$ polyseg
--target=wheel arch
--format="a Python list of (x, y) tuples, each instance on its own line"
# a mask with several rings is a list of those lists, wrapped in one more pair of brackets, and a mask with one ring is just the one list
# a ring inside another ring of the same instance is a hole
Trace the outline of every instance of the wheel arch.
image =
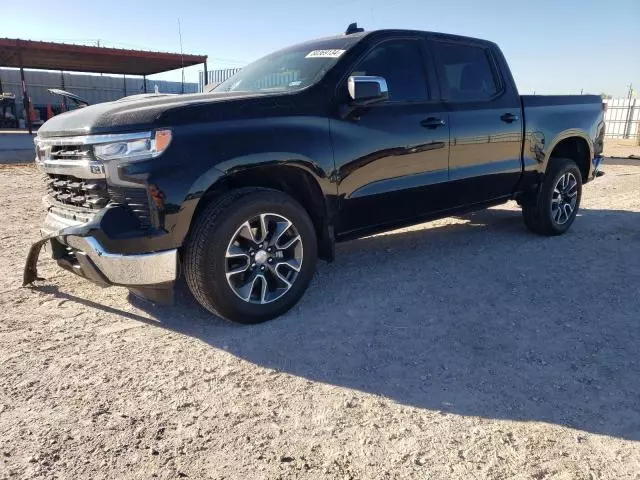
[(568, 158), (575, 161), (581, 173), (582, 179), (582, 183), (586, 183), (589, 179), (591, 168), (591, 160), (594, 155), (594, 146), (588, 134), (582, 130), (572, 129), (563, 132), (555, 137), (548, 149), (547, 157), (545, 160), (545, 171), (548, 170), (549, 165), (553, 158)]
[(288, 194), (304, 207), (313, 222), (318, 240), (319, 257), (330, 262), (334, 257), (334, 244), (333, 229), (331, 225), (332, 210), (331, 201), (327, 197), (326, 191), (328, 180), (325, 173), (318, 168), (313, 162), (299, 158), (291, 161), (292, 155), (274, 154), (268, 155), (260, 154), (237, 159), (232, 162), (224, 162), (200, 177), (194, 190), (199, 191), (197, 204), (194, 209), (191, 220), (191, 224), (204, 208), (222, 194), (230, 190), (249, 187), (257, 187), (273, 189)]

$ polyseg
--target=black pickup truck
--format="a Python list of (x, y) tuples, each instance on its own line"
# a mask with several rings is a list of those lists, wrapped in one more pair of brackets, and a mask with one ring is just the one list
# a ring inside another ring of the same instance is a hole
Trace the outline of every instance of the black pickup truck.
[(313, 276), (317, 257), (332, 261), (336, 242), (515, 200), (522, 206), (525, 226), (542, 236), (565, 233), (577, 216), (583, 184), (595, 178), (602, 156), (604, 129), (602, 100), (597, 96), (520, 96), (499, 46), (483, 40), (423, 31), (387, 30), (368, 32), (352, 27), (343, 35), (298, 44), (259, 59), (208, 93), (172, 96), (154, 95), (89, 106), (52, 118), (41, 127), (36, 138), (36, 161), (47, 179), (46, 214), (41, 239), (31, 247), (25, 268), (25, 285), (37, 279), (36, 263), (41, 246), (48, 241), (58, 265), (99, 284), (127, 286), (132, 293), (158, 303), (172, 301), (174, 284), (183, 274), (196, 299), (209, 311), (236, 322), (255, 323), (279, 316), (300, 299)]

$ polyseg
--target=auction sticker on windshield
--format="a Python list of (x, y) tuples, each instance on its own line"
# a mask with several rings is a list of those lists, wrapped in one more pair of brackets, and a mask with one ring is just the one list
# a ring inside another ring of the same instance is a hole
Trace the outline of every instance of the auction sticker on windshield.
[(305, 58), (337, 58), (341, 56), (346, 50), (340, 49), (326, 49), (324, 50), (315, 50), (308, 53)]

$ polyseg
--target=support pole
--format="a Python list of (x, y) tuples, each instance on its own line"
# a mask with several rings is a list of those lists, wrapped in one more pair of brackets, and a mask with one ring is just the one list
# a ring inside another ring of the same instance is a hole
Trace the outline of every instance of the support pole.
[(23, 104), (25, 111), (25, 119), (28, 127), (29, 135), (33, 133), (30, 111), (30, 102), (26, 88), (26, 84), (23, 67), (21, 65), (20, 69), (22, 89), (23, 100)]
[(123, 87), (124, 97), (128, 96), (127, 95), (126, 82), (126, 74), (123, 74)]
[[(65, 91), (64, 73), (61, 69), (61, 89)], [(63, 99), (64, 111), (68, 111), (67, 97), (63, 95)]]
[(23, 104), (25, 111), (25, 120), (27, 124), (28, 128), (29, 134), (33, 134), (30, 111), (30, 102), (27, 91), (26, 87), (26, 83), (24, 74), (23, 63), (20, 41), (18, 40), (19, 61), (20, 65), (20, 69), (21, 81), (23, 100)]
[(207, 62), (205, 59), (204, 66), (204, 73), (203, 86), (203, 90), (204, 92), (204, 88), (208, 83), (208, 69)]
[(143, 91), (146, 95), (147, 91), (147, 84), (146, 75), (143, 75)]

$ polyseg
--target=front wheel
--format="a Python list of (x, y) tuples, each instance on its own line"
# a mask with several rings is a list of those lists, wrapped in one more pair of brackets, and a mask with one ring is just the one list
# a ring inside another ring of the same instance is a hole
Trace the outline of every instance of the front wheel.
[(317, 255), (317, 241), (313, 224), (304, 208), (289, 196), (279, 191), (262, 189), (244, 189), (230, 192), (208, 205), (198, 217), (188, 239), (185, 251), (185, 276), (190, 289), (200, 304), (213, 313), (235, 322), (250, 324), (269, 320), (289, 310), (304, 293), (314, 273)]
[(582, 191), (582, 181), (581, 172), (573, 160), (561, 158), (552, 158), (542, 185), (538, 193), (523, 201), (523, 215), (526, 226), (532, 231), (539, 234), (549, 236), (561, 235), (567, 231), (575, 220), (579, 208)]

